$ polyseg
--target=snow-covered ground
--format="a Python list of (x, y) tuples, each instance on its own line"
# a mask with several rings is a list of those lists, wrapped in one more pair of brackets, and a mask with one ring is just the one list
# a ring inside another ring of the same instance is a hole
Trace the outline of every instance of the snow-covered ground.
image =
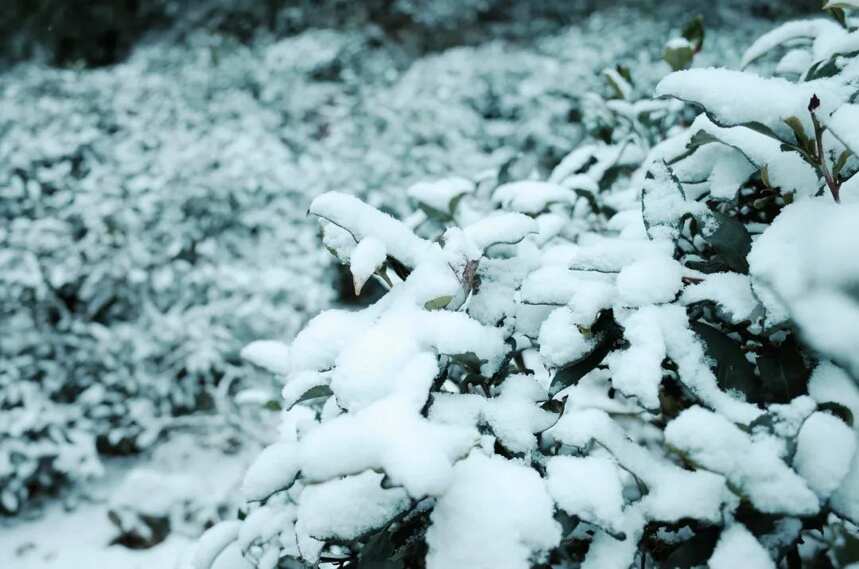
[(223, 449), (202, 447), (202, 437), (183, 433), (164, 443), (148, 456), (106, 460), (104, 476), (87, 487), (88, 495), (69, 505), (57, 500), (46, 503), (43, 510), (11, 520), (0, 520), (0, 567), (11, 569), (72, 569), (82, 567), (129, 569), (171, 568), (180, 566), (189, 547), (198, 536), (201, 526), (192, 523), (176, 528), (162, 541), (152, 548), (132, 549), (113, 543), (120, 531), (109, 519), (108, 511), (131, 506), (139, 510), (171, 514), (177, 518), (192, 511), (216, 521), (220, 514), (234, 515), (236, 505), (230, 497), (235, 494), (245, 470), (258, 448), (249, 443), (236, 453), (225, 453)]

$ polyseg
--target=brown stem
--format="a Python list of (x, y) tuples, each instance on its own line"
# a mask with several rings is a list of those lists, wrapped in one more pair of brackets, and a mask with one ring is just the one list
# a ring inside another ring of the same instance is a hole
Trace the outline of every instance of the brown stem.
[(811, 115), (815, 133), (816, 150), (819, 166), (827, 185), (836, 203), (840, 203), (840, 183), (834, 176), (827, 166), (822, 136), (824, 130), (817, 117), (815, 112), (821, 103), (815, 94), (812, 98), (808, 108)]

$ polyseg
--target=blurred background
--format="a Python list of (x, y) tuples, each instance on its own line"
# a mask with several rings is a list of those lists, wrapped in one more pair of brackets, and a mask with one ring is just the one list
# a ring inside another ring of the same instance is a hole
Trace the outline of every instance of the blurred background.
[[(417, 181), (454, 175), (472, 177), (501, 168), (546, 172), (587, 136), (600, 138), (607, 130), (602, 102), (613, 97), (643, 98), (671, 68), (663, 60), (664, 47), (694, 16), (702, 15), (707, 37), (695, 65), (735, 65), (751, 40), (780, 21), (819, 9), (819, 0), (724, 0), (668, 2), (653, 0), (367, 0), (361, 3), (341, 0), (5, 0), (0, 17), (0, 355), (0, 567), (174, 566), (184, 546), (209, 523), (235, 514), (235, 487), (247, 458), (275, 434), (279, 387), (276, 380), (243, 363), (238, 352), (247, 342), (262, 338), (289, 340), (306, 320), (327, 306), (369, 302), (378, 291), (354, 298), (349, 279), (319, 244), (316, 224), (304, 216), (312, 196), (331, 190), (347, 191), (395, 214), (407, 211), (406, 188)], [(633, 91), (618, 93), (614, 74), (625, 76)]]

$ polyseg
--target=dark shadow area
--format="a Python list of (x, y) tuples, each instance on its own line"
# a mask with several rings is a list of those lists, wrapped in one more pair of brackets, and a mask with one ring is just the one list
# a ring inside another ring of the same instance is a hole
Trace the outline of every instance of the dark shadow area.
[(488, 37), (514, 39), (552, 30), (567, 25), (596, 10), (616, 6), (633, 6), (665, 16), (671, 22), (674, 15), (694, 11), (703, 13), (708, 20), (718, 22), (722, 8), (743, 5), (751, 17), (783, 19), (819, 10), (820, 0), (794, 0), (790, 2), (771, 0), (734, 0), (669, 3), (650, 0), (464, 0), (460, 2), (431, 0), (368, 0), (363, 2), (294, 0), (209, 0), (197, 2), (180, 2), (168, 0), (11, 0), (0, 15), (0, 33), (5, 41), (0, 50), (0, 59), (8, 63), (37, 57), (58, 66), (81, 65), (95, 67), (121, 62), (137, 42), (153, 34), (167, 34), (177, 41), (194, 30), (206, 29), (248, 44), (260, 33), (284, 37), (315, 27), (343, 29), (372, 27), (379, 30), (382, 41), (393, 41), (418, 54), (458, 45), (469, 45), (483, 41)]

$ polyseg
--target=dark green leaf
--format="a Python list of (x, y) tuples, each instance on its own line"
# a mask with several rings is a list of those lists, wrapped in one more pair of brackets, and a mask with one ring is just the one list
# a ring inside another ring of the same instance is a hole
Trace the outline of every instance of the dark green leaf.
[(807, 386), (810, 370), (802, 356), (799, 345), (794, 338), (791, 336), (779, 346), (765, 349), (759, 356), (757, 362), (758, 369), (767, 402), (774, 403), (789, 403), (793, 398), (807, 393)]
[(487, 360), (481, 360), (473, 351), (460, 354), (455, 354), (450, 356), (453, 362), (458, 364), (467, 371), (470, 371), (476, 374), (479, 374), (481, 366)]
[(601, 313), (591, 330), (597, 340), (597, 347), (589, 354), (582, 359), (567, 365), (559, 369), (552, 380), (549, 393), (553, 395), (571, 385), (577, 384), (582, 377), (597, 367), (611, 350), (615, 348), (617, 343), (622, 337), (622, 328), (615, 322), (612, 311), (608, 310)]
[(832, 552), (840, 567), (846, 567), (851, 564), (859, 562), (859, 536), (849, 531), (845, 526), (841, 526), (838, 537), (835, 542)]
[(744, 394), (747, 400), (755, 403), (761, 401), (762, 397), (761, 383), (755, 375), (753, 366), (748, 361), (738, 343), (723, 332), (707, 324), (697, 322), (690, 325), (692, 329), (703, 341), (707, 355), (715, 362), (715, 374), (719, 387), (724, 390), (735, 390)]
[(704, 21), (702, 16), (698, 15), (687, 23), (682, 30), (681, 35), (692, 44), (694, 49), (696, 52), (700, 51), (704, 44), (705, 34)]
[(848, 407), (836, 402), (825, 402), (818, 405), (818, 410), (829, 413), (837, 417), (846, 423), (851, 428), (854, 424), (854, 417), (852, 412)]
[(705, 239), (715, 251), (718, 258), (726, 264), (734, 271), (741, 273), (747, 273), (749, 268), (747, 256), (751, 250), (751, 237), (745, 226), (736, 219), (718, 212), (712, 212), (718, 227), (709, 234), (704, 235)]
[(389, 531), (385, 530), (374, 535), (366, 545), (362, 549), (358, 557), (358, 561), (356, 569), (405, 569), (405, 562), (397, 555), (397, 549), (391, 538)]
[(697, 531), (693, 537), (686, 541), (679, 544), (671, 553), (659, 566), (663, 569), (690, 569), (694, 567), (706, 566), (707, 562), (712, 555), (720, 534), (719, 528), (704, 528)]
[(263, 408), (268, 410), (277, 412), (282, 410), (282, 406), (280, 402), (276, 400), (269, 400), (264, 403)]
[(313, 399), (317, 398), (328, 397), (332, 395), (333, 393), (331, 389), (328, 385), (318, 385), (307, 390), (296, 402), (296, 404)]

